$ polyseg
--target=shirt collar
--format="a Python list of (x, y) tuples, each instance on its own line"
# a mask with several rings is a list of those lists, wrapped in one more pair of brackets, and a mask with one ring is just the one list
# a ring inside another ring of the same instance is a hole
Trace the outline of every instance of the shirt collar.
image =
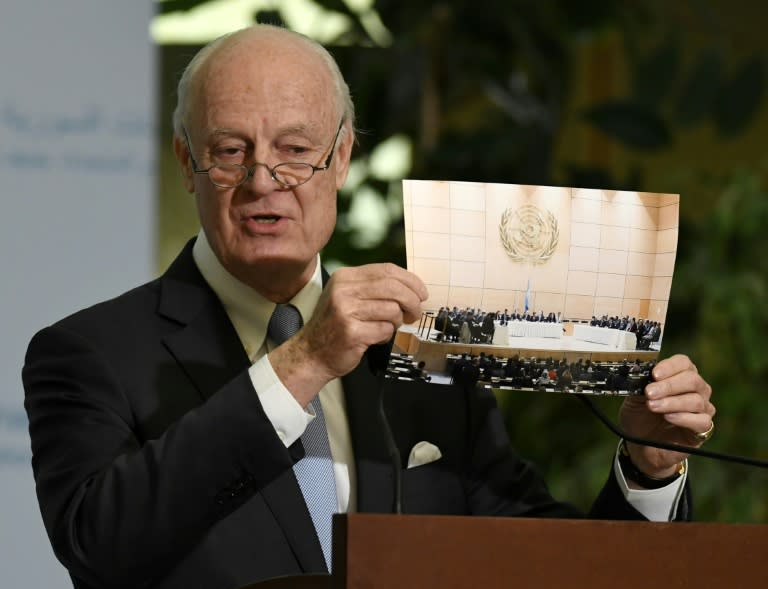
[[(276, 305), (239, 280), (225, 269), (213, 251), (202, 229), (198, 235), (193, 248), (193, 258), (205, 280), (214, 291), (222, 303), (249, 357), (253, 361), (264, 352), (268, 323)], [(319, 253), (315, 269), (309, 281), (289, 302), (297, 307), (305, 324), (311, 318), (322, 292), (322, 277)]]

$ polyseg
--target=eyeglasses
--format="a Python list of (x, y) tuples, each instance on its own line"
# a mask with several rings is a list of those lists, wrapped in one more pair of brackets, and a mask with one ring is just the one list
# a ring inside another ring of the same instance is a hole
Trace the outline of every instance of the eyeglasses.
[(327, 157), (323, 165), (319, 166), (301, 162), (283, 162), (271, 167), (264, 163), (256, 162), (249, 167), (241, 164), (215, 164), (206, 169), (199, 169), (192, 153), (191, 144), (186, 129), (183, 129), (194, 173), (207, 175), (212, 183), (216, 186), (224, 188), (234, 188), (241, 185), (250, 179), (259, 165), (265, 167), (274, 181), (284, 188), (291, 188), (302, 185), (310, 180), (316, 172), (321, 172), (327, 170), (331, 164), (339, 134), (344, 122), (343, 117), (339, 124)]

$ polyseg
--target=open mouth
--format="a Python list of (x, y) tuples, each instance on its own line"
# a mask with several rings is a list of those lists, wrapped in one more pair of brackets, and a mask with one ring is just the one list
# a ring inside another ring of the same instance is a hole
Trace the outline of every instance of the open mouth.
[(273, 224), (277, 222), (281, 217), (268, 215), (266, 216), (258, 216), (250, 217), (256, 222), (262, 224)]

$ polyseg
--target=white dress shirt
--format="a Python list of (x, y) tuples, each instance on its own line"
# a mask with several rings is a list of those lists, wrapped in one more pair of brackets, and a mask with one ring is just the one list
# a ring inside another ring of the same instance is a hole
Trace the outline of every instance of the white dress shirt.
[(682, 475), (671, 483), (659, 489), (631, 489), (628, 485), (620, 466), (618, 458), (619, 452), (618, 447), (614, 461), (614, 473), (626, 500), (650, 521), (663, 522), (672, 520), (676, 514), (680, 498), (682, 497), (684, 486), (688, 471), (687, 463)]

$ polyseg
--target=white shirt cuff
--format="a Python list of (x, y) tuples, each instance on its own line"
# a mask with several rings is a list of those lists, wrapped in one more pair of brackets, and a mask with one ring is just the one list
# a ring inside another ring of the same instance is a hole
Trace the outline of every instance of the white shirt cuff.
[(619, 464), (618, 449), (614, 459), (614, 472), (620, 488), (626, 500), (636, 509), (650, 521), (661, 522), (667, 522), (673, 520), (677, 510), (679, 501), (682, 495), (687, 475), (687, 465), (684, 473), (677, 479), (668, 485), (659, 489), (630, 489)]
[(266, 415), (272, 424), (278, 436), (286, 448), (295, 442), (304, 432), (309, 422), (314, 418), (314, 413), (306, 412), (279, 379), (268, 359), (268, 355), (264, 355), (249, 368), (249, 375)]

